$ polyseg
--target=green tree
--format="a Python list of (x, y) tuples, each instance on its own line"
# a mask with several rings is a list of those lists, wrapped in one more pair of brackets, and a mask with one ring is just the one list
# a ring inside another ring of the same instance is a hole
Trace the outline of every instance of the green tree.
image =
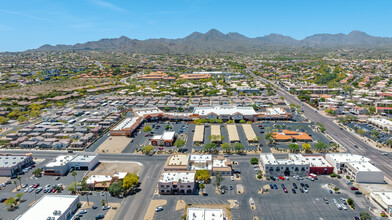
[(211, 176), (210, 175), (208, 171), (209, 170), (197, 170), (195, 174), (195, 179), (199, 180), (203, 180), (204, 182), (208, 182)]
[(13, 197), (11, 197), (6, 200), (4, 202), (6, 206), (14, 207), (17, 203), (17, 200)]
[(24, 194), (25, 193), (18, 193), (18, 195), (17, 193), (15, 197), (17, 201), (21, 201), (21, 199)]
[(225, 150), (226, 153), (230, 151), (232, 147), (231, 146), (229, 143), (224, 143), (220, 145), (222, 146), (220, 147), (224, 150)]
[(218, 171), (215, 175), (215, 180), (214, 185), (215, 187), (219, 187), (221, 183), (223, 180), (222, 174), (219, 172)]
[(2, 125), (8, 122), (9, 119), (5, 117), (1, 116), (0, 117), (0, 124)]
[(259, 161), (258, 158), (252, 158), (251, 157), (250, 162), (252, 165), (258, 164)]
[(146, 154), (151, 154), (149, 153), (153, 150), (153, 146), (151, 145), (144, 145), (146, 146), (142, 147), (142, 151)]
[(376, 107), (374, 106), (370, 106), (368, 109), (368, 114), (370, 115), (374, 115), (376, 111)]
[(123, 188), (127, 190), (131, 190), (136, 188), (138, 186), (139, 182), (139, 176), (135, 174), (128, 173), (124, 178), (123, 181)]
[(24, 116), (22, 116), (22, 115), (18, 117), (17, 120), (18, 122), (22, 123), (28, 120), (28, 118)]
[(247, 122), (243, 119), (242, 119), (238, 122), (240, 123), (244, 123)]
[(35, 177), (40, 177), (42, 175), (42, 171), (44, 171), (40, 168), (35, 169), (32, 173)]
[(123, 182), (121, 179), (120, 181), (112, 183), (109, 187), (108, 190), (111, 194), (115, 196), (119, 196), (123, 194), (125, 191), (125, 189), (123, 187)]
[(318, 151), (323, 151), (328, 148), (328, 145), (322, 142), (318, 141), (318, 142), (314, 144), (314, 148)]
[(216, 149), (216, 144), (214, 143), (207, 143), (204, 148), (204, 150), (209, 152)]
[(181, 139), (177, 139), (175, 143), (174, 144), (178, 150), (182, 149), (182, 147), (184, 147), (186, 142), (185, 141)]
[[(74, 180), (75, 184), (76, 182), (76, 177), (77, 173), (78, 172), (74, 171), (70, 174), (73, 176)], [(75, 188), (76, 188), (76, 187), (75, 186)]]
[(143, 131), (146, 132), (150, 132), (152, 129), (153, 128), (149, 125), (147, 125), (143, 127)]
[(234, 148), (238, 154), (240, 152), (243, 150), (244, 150), (244, 146), (240, 143), (235, 143), (234, 146)]
[(360, 215), (360, 219), (363, 220), (371, 220), (372, 219), (370, 214), (367, 212), (361, 212)]
[(201, 124), (201, 119), (195, 119), (194, 122), (194, 124), (198, 125)]
[(297, 152), (299, 149), (300, 148), (298, 144), (292, 143), (288, 145), (288, 149), (289, 148), (291, 152)]

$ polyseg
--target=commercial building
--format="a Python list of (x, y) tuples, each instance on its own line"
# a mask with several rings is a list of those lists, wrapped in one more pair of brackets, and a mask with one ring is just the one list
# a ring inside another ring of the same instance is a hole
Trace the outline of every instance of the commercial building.
[[(116, 172), (112, 175), (93, 175), (89, 177), (86, 181), (86, 185), (92, 189), (94, 190), (99, 189), (106, 189), (115, 181), (124, 179), (127, 174), (127, 172)], [(105, 184), (102, 183), (106, 182), (105, 183)]]
[(348, 162), (345, 167), (344, 172), (352, 178), (355, 182), (362, 183), (383, 183), (384, 181), (384, 173), (379, 169), (373, 165), (369, 162)]
[(201, 119), (220, 119), (225, 121), (227, 120), (231, 120), (238, 121), (244, 119), (244, 120), (255, 121), (257, 120), (258, 115), (252, 107), (247, 107), (227, 106), (215, 106), (211, 107), (195, 107), (193, 111), (193, 115)]
[(127, 118), (125, 119), (117, 125), (117, 126), (110, 130), (110, 135), (113, 136), (129, 136), (140, 126), (143, 121), (143, 118), (141, 117), (130, 117), (132, 118)]
[(223, 209), (216, 209), (198, 208), (188, 208), (187, 211), (187, 220), (225, 220), (229, 219), (225, 217), (225, 211), (224, 213)]
[(62, 220), (66, 220), (71, 219), (72, 216), (78, 208), (77, 205), (79, 202), (79, 196), (75, 195), (44, 195), (35, 203), (24, 213), (16, 218), (16, 220), (41, 220), (49, 219)]
[(280, 159), (276, 159), (274, 155), (271, 153), (261, 153), (260, 156), (260, 162), (264, 170), (265, 175), (268, 176), (291, 176), (296, 175), (305, 176), (309, 174), (310, 167), (309, 163), (305, 163), (301, 161), (302, 157), (303, 156), (299, 154), (291, 155), (290, 154), (288, 158)]
[(158, 72), (153, 72), (149, 74), (147, 74), (141, 75), (137, 77), (140, 80), (151, 80), (158, 81), (160, 80), (169, 81), (177, 79), (174, 77), (172, 77), (165, 73), (160, 71), (156, 71)]
[(158, 182), (158, 186), (159, 194), (194, 194), (196, 186), (195, 179), (195, 172), (188, 171), (180, 172), (166, 172), (166, 171), (162, 173)]
[(370, 118), (369, 117), (368, 122), (382, 129), (387, 129), (388, 131), (392, 131), (392, 121), (389, 120), (384, 118)]
[(189, 160), (189, 170), (208, 170), (211, 174), (212, 168), (212, 155), (206, 154), (191, 154)]
[(323, 156), (319, 155), (303, 155), (304, 163), (308, 163), (310, 165), (309, 169), (309, 173), (312, 173), (318, 175), (329, 175), (333, 173), (334, 169), (334, 168)]
[(33, 163), (33, 160), (32, 153), (29, 153), (24, 155), (8, 154), (0, 154), (0, 176), (4, 176), (11, 177), (17, 175), (17, 173), (27, 166)]
[(207, 79), (211, 77), (211, 75), (207, 73), (196, 73), (192, 74), (183, 74), (179, 75), (180, 78), (186, 80), (194, 80)]
[(283, 130), (282, 132), (273, 132), (272, 135), (275, 141), (280, 142), (290, 141), (307, 142), (311, 142), (312, 140), (312, 139), (308, 134), (304, 132), (300, 132), (287, 130)]
[(387, 213), (388, 215), (392, 215), (392, 192), (388, 191), (389, 192), (373, 192), (373, 190), (370, 194), (369, 198), (372, 203), (376, 205), (381, 209)]
[(44, 173), (44, 175), (56, 175), (60, 176), (64, 175), (71, 169), (89, 170), (93, 169), (99, 163), (99, 159), (97, 155), (79, 155), (75, 156), (69, 155), (61, 155), (56, 158), (52, 161), (47, 164), (43, 167)]
[(204, 142), (204, 125), (196, 125), (194, 134), (193, 141), (195, 143), (199, 143), (203, 144)]
[(268, 120), (266, 121), (275, 120), (273, 121), (280, 120), (291, 120), (292, 118), (292, 114), (287, 112), (282, 108), (266, 108), (264, 111), (260, 112), (258, 112), (258, 120)]
[(188, 170), (189, 154), (175, 154), (168, 157), (168, 158), (164, 166), (164, 171), (186, 171)]
[(254, 93), (258, 94), (256, 93), (260, 93), (260, 89), (256, 88), (246, 87), (237, 87), (236, 90), (237, 88), (237, 92), (242, 93), (249, 93), (247, 94), (251, 93), (250, 94)]
[(218, 173), (222, 174), (222, 176), (231, 176), (232, 174), (232, 165), (231, 160), (223, 156), (218, 156), (214, 158), (213, 157), (212, 170), (213, 175), (215, 175)]
[(165, 131), (163, 134), (159, 135), (154, 135), (151, 140), (151, 145), (156, 146), (164, 146), (168, 147), (173, 145), (176, 137), (176, 133), (174, 131), (172, 132)]
[(384, 183), (384, 173), (376, 167), (370, 163), (370, 159), (362, 156), (353, 154), (345, 153), (336, 153), (334, 154), (327, 154), (326, 157), (327, 161), (331, 163), (335, 167), (334, 171), (337, 173), (344, 173), (350, 176), (355, 182), (364, 183)]

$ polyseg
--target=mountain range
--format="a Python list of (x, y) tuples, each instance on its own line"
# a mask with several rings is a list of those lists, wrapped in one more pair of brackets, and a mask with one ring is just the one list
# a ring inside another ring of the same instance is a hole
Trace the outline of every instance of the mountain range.
[(238, 52), (255, 51), (267, 48), (289, 48), (298, 47), (321, 48), (339, 48), (348, 47), (359, 48), (363, 47), (370, 48), (375, 48), (392, 47), (392, 38), (386, 37), (374, 37), (360, 31), (353, 31), (348, 34), (316, 34), (305, 38), (301, 40), (297, 40), (291, 37), (278, 34), (270, 34), (262, 37), (250, 38), (236, 32), (232, 32), (225, 34), (215, 29), (212, 29), (205, 33), (195, 32), (183, 38), (173, 39), (168, 39), (164, 38), (141, 40), (133, 39), (123, 36), (118, 38), (104, 39), (71, 45), (64, 45), (60, 44), (55, 46), (48, 45), (44, 45), (33, 51), (75, 50), (97, 50), (112, 51), (135, 52), (160, 53), (183, 53), (206, 52)]

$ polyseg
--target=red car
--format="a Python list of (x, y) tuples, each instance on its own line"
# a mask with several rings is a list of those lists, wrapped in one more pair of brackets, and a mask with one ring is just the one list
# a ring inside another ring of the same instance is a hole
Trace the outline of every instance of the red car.
[(283, 188), (283, 189), (285, 193), (288, 193), (288, 191), (286, 187)]
[(258, 125), (258, 127), (264, 127), (262, 125)]
[(285, 178), (281, 176), (279, 176), (279, 179), (284, 180), (285, 180)]
[(53, 189), (52, 188), (51, 193), (55, 193), (56, 191), (56, 189)]
[(358, 188), (356, 187), (351, 187), (351, 190), (358, 190)]
[(35, 184), (34, 183), (33, 188), (37, 188), (39, 186), (38, 182), (37, 184)]

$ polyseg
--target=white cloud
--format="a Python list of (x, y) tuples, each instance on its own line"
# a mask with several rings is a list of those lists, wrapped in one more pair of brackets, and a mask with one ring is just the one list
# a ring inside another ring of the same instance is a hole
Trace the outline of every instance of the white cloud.
[(121, 12), (125, 12), (128, 11), (124, 9), (113, 4), (106, 1), (100, 0), (91, 0), (92, 3), (98, 6), (111, 10)]

